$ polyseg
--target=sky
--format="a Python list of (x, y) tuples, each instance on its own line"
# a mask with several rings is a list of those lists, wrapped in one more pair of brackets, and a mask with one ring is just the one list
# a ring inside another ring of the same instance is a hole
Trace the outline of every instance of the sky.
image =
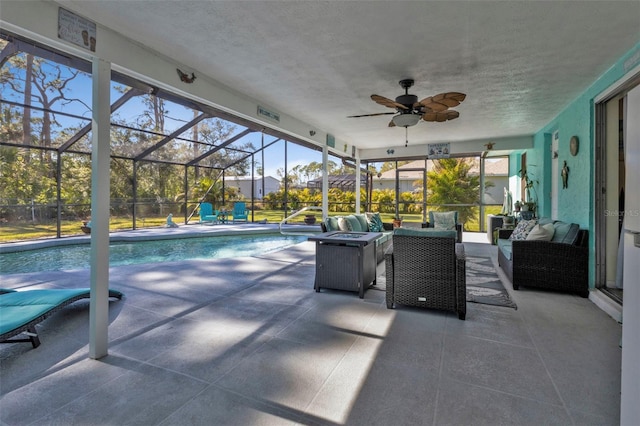
[[(76, 78), (68, 83), (69, 90), (67, 96), (79, 100), (72, 102), (57, 102), (51, 109), (87, 118), (87, 121), (57, 114), (56, 118), (61, 124), (60, 130), (67, 127), (81, 127), (90, 122), (91, 114), (91, 98), (92, 94), (90, 74), (80, 73)], [(165, 133), (170, 133), (192, 119), (194, 114), (192, 110), (177, 104), (165, 101), (168, 118), (165, 118)], [(321, 152), (311, 150), (292, 143), (287, 144), (288, 159), (287, 166), (289, 170), (298, 165), (305, 165), (313, 161), (322, 162)], [(284, 156), (284, 143), (280, 142), (265, 151), (265, 175), (278, 178), (278, 169), (283, 169), (285, 165)], [(127, 122), (134, 123), (140, 119), (141, 113), (146, 109), (140, 97), (133, 97), (114, 113), (113, 118), (119, 120), (123, 119)], [(2, 85), (1, 98), (21, 103), (25, 100), (23, 94), (15, 92), (7, 85)], [(252, 142), (255, 147), (259, 147), (261, 143), (261, 133), (253, 133), (242, 138), (242, 142)], [(117, 84), (112, 83), (111, 97), (110, 102), (112, 103), (122, 96), (122, 90), (117, 90)], [(64, 66), (59, 66), (62, 71), (61, 79), (68, 79), (71, 75), (71, 71)], [(24, 81), (24, 70), (17, 70), (14, 67), (13, 71), (18, 73), (19, 79)], [(51, 66), (43, 65), (43, 69), (47, 70), (53, 73), (58, 71)], [(270, 136), (265, 136), (265, 145), (274, 139)], [(241, 132), (245, 128), (238, 125), (235, 133)], [(257, 154), (256, 161), (261, 162), (263, 156)], [(190, 137), (190, 131), (186, 131), (184, 137)], [(37, 116), (42, 114), (34, 111), (32, 115)], [(34, 102), (35, 107), (43, 105)], [(50, 97), (55, 96), (51, 92)]]

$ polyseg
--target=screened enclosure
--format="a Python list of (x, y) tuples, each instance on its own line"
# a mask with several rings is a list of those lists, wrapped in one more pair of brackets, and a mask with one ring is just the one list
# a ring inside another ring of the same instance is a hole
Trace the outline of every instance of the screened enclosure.
[[(199, 203), (210, 202), (215, 210), (230, 211), (235, 201), (245, 201), (249, 210), (249, 221), (278, 222), (306, 206), (322, 206), (323, 163), (321, 147), (154, 86), (112, 70), (110, 90), (111, 108), (110, 133), (110, 230), (162, 226), (170, 213), (179, 224), (197, 224)], [(0, 241), (79, 234), (82, 225), (91, 220), (92, 80), (91, 63), (1, 31), (0, 52)], [(360, 165), (360, 182), (356, 183), (354, 159), (329, 153), (327, 166), (328, 182), (328, 214), (362, 211), (379, 211), (387, 221), (401, 215), (407, 223), (424, 223), (430, 210), (458, 210), (464, 218), (466, 230), (484, 230), (485, 215), (498, 212), (503, 201), (502, 191), (508, 187), (508, 158), (486, 159), (479, 156), (437, 161), (422, 159), (368, 160)], [(360, 205), (356, 206), (356, 191), (360, 191)], [(302, 215), (291, 223), (303, 222)]]
[[(287, 149), (308, 150), (303, 156), (321, 161), (321, 148), (191, 100), (112, 71), (111, 84), (111, 134), (110, 229), (131, 229), (162, 224), (168, 214), (186, 224), (198, 219), (196, 213), (200, 202), (210, 202), (218, 210), (230, 209), (235, 201), (245, 201), (251, 212), (250, 220), (281, 219), (292, 209), (287, 190), (292, 186), (289, 169), (297, 166), (287, 164)], [(14, 230), (39, 228), (38, 237), (79, 233), (78, 223), (90, 221), (91, 181), (91, 63), (3, 32), (0, 41), (0, 81), (2, 92), (0, 99), (0, 218), (6, 231), (10, 223)], [(270, 195), (257, 188), (266, 197), (256, 197), (254, 190), (244, 193), (239, 188), (226, 184), (228, 179), (240, 177), (263, 181), (269, 164), (276, 165), (282, 188)], [(271, 212), (265, 214), (265, 204), (268, 200)]]

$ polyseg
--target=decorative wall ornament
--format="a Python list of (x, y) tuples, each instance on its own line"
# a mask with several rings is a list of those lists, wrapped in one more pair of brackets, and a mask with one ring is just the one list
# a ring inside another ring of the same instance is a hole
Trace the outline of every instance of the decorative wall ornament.
[(579, 140), (578, 136), (572, 136), (570, 140), (570, 152), (572, 156), (576, 156), (579, 150)]
[(192, 72), (190, 77), (187, 73), (182, 72), (180, 69), (176, 69), (181, 81), (186, 83), (189, 84), (193, 83), (195, 81), (196, 77), (194, 73), (193, 74)]
[(568, 188), (568, 182), (569, 172), (570, 170), (565, 160), (564, 163), (561, 173), (561, 174), (563, 185), (563, 189)]

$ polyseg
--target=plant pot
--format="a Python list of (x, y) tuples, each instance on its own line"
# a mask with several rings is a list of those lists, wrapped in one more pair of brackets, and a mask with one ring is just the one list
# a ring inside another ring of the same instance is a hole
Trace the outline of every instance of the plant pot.
[(316, 216), (314, 215), (306, 215), (304, 219), (304, 223), (310, 225), (312, 225), (316, 223)]
[(529, 220), (533, 219), (534, 215), (534, 212), (532, 211), (522, 211), (521, 214), (521, 218), (524, 220)]
[(394, 228), (398, 228), (402, 226), (402, 219), (394, 219), (393, 222), (393, 226)]

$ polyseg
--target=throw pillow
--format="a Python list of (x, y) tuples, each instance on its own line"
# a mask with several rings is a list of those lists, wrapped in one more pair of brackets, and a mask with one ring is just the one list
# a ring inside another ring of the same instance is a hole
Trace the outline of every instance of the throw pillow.
[(455, 216), (456, 212), (454, 211), (449, 212), (433, 212), (434, 223), (433, 226), (435, 229), (446, 230), (456, 230)]
[(525, 240), (530, 232), (537, 223), (538, 222), (534, 219), (530, 220), (521, 220), (518, 224), (509, 238), (511, 240)]
[(549, 223), (542, 225), (538, 224), (534, 226), (534, 227), (526, 238), (526, 240), (550, 241), (553, 237), (555, 230), (553, 223)]
[(340, 230), (339, 229), (338, 219), (335, 217), (327, 217), (325, 224), (327, 231), (327, 232)]
[(351, 224), (345, 217), (339, 217), (338, 220), (339, 229), (342, 231), (353, 231), (353, 227), (352, 229)]
[(363, 232), (367, 232), (369, 230), (368, 223), (367, 219), (365, 214), (356, 214), (352, 216), (354, 216), (358, 222), (360, 226), (358, 230), (359, 231)]
[[(350, 231), (355, 232), (366, 232), (366, 229), (362, 229), (362, 227), (359, 220), (357, 219), (355, 215), (348, 215), (344, 217), (349, 224), (348, 226)], [(365, 222), (365, 227), (366, 225), (366, 220)]]
[(366, 213), (366, 215), (368, 223), (368, 228), (370, 232), (381, 232), (384, 230), (381, 219), (379, 213)]

